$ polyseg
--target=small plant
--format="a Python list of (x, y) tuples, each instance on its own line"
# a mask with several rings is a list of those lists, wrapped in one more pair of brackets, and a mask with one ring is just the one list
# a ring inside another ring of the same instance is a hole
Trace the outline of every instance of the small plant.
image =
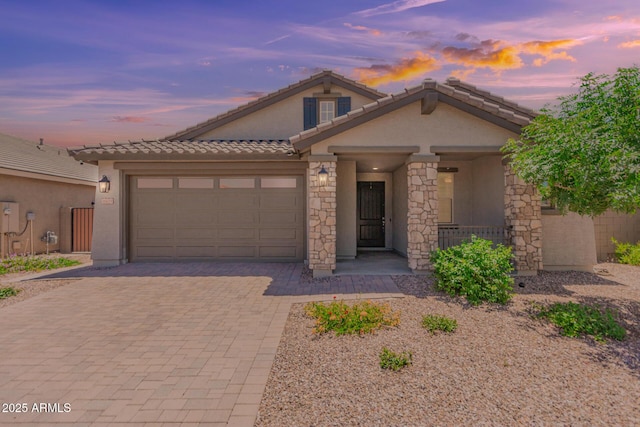
[(411, 352), (403, 352), (399, 354), (392, 351), (385, 347), (384, 347), (379, 355), (380, 361), (380, 367), (383, 369), (389, 369), (395, 371), (397, 371), (406, 366), (410, 365), (412, 362), (412, 356)]
[(12, 296), (16, 296), (20, 291), (19, 289), (16, 289), (12, 287), (7, 287), (5, 288), (0, 288), (0, 299), (3, 299), (8, 298)]
[(316, 325), (312, 331), (319, 334), (331, 331), (335, 331), (335, 335), (352, 334), (359, 334), (372, 333), (376, 330), (386, 326), (397, 326), (399, 323), (399, 314), (392, 311), (388, 303), (376, 303), (369, 301), (364, 301), (350, 306), (342, 301), (334, 301), (328, 304), (313, 302), (308, 304), (304, 307), (306, 314), (316, 319)]
[(505, 304), (512, 298), (514, 280), (509, 274), (514, 270), (510, 262), (512, 257), (511, 248), (498, 244), (494, 249), (491, 241), (472, 236), (471, 241), (443, 250), (438, 249), (430, 254), (436, 280), (436, 288), (445, 291), (451, 296), (464, 295), (471, 305), (478, 305), (483, 301)]
[(602, 342), (607, 338), (612, 338), (620, 341), (624, 339), (626, 335), (626, 331), (615, 319), (614, 312), (608, 309), (602, 311), (599, 307), (570, 302), (566, 303), (556, 303), (547, 308), (542, 308), (537, 317), (546, 318), (552, 323), (560, 328), (560, 332), (562, 336), (576, 337), (582, 334), (592, 335), (596, 341)]
[(447, 333), (453, 333), (457, 328), (457, 322), (455, 319), (449, 318), (445, 316), (433, 315), (425, 315), (422, 319), (422, 326), (430, 332), (430, 333), (435, 334), (440, 331)]
[(634, 245), (630, 243), (625, 243), (619, 242), (614, 238), (612, 237), (612, 241), (616, 246), (615, 253), (616, 257), (621, 264), (626, 264), (640, 266), (640, 242), (638, 242)]
[(80, 264), (81, 262), (62, 257), (51, 257), (29, 256), (14, 256), (0, 260), (0, 275), (4, 274), (20, 272), (35, 272), (71, 266)]

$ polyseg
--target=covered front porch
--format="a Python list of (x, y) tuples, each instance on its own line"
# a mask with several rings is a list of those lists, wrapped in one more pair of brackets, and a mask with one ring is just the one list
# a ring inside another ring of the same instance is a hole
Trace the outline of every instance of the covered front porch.
[[(385, 152), (379, 148), (347, 147), (331, 147), (332, 155), (309, 156), (309, 204), (310, 208), (309, 239), (309, 262), (315, 276), (322, 276), (338, 273), (348, 265), (355, 265), (365, 251), (388, 251), (405, 258), (406, 271), (418, 272), (430, 270), (429, 254), (437, 248), (445, 249), (468, 239), (473, 235), (513, 247), (519, 272), (537, 271), (540, 267), (536, 256), (541, 246), (539, 237), (532, 236), (530, 222), (540, 208), (532, 189), (522, 183), (515, 181), (509, 167), (504, 164), (497, 148), (493, 150), (436, 153), (427, 156), (411, 153), (412, 147), (395, 147)], [(324, 169), (329, 177), (324, 185), (317, 182), (316, 177)], [(322, 196), (323, 200), (314, 200), (315, 195)], [(337, 269), (337, 261), (341, 261), (342, 267)], [(335, 249), (335, 259), (330, 255)], [(325, 208), (335, 206), (334, 211)]]

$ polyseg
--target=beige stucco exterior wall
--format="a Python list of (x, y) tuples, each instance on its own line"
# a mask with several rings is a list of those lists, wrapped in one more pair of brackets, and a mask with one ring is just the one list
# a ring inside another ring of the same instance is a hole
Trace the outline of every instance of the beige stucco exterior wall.
[(336, 191), (337, 207), (337, 224), (336, 228), (337, 236), (336, 244), (337, 258), (348, 259), (352, 259), (356, 257), (357, 253), (356, 216), (357, 197), (356, 172), (356, 161), (337, 161), (337, 187)]
[(407, 257), (407, 221), (408, 199), (407, 166), (405, 165), (393, 172), (393, 200), (392, 215), (390, 219), (392, 231), (392, 246), (395, 251)]
[[(304, 126), (303, 117), (304, 110), (303, 105), (303, 98), (317, 96), (323, 92), (323, 86), (319, 85), (309, 90), (305, 91), (248, 115), (204, 134), (198, 139), (285, 139), (302, 131)], [(334, 85), (330, 92), (344, 96), (351, 97), (351, 109), (356, 109), (373, 101), (371, 99)]]
[(95, 196), (94, 227), (92, 245), (92, 257), (95, 266), (114, 266), (123, 263), (125, 258), (123, 243), (125, 230), (125, 224), (123, 212), (124, 204), (122, 197), (125, 185), (122, 178), (122, 172), (113, 168), (114, 161), (99, 161), (99, 177), (105, 175), (111, 180), (110, 192), (102, 194), (96, 188)]
[(596, 245), (597, 257), (599, 261), (605, 261), (612, 258), (615, 252), (615, 245), (610, 241), (613, 236), (617, 241), (622, 242), (635, 243), (640, 242), (640, 211), (632, 215), (619, 213), (612, 211), (608, 211), (603, 214), (593, 219), (595, 230)]
[(472, 167), (473, 182), (472, 197), (473, 201), (472, 222), (473, 225), (477, 225), (504, 226), (504, 174), (501, 156), (485, 156), (472, 160)]
[(366, 125), (353, 128), (318, 143), (312, 146), (312, 154), (327, 154), (329, 146), (389, 146), (393, 145), (408, 146), (420, 146), (420, 154), (433, 154), (429, 151), (431, 146), (455, 145), (470, 146), (501, 146), (511, 137), (518, 137), (514, 133), (450, 106), (440, 103), (431, 115), (422, 115), (420, 100), (416, 102), (370, 121)]
[(543, 266), (544, 270), (568, 270), (591, 271), (596, 261), (595, 236), (592, 218), (572, 213), (566, 215), (542, 214), (542, 246)]
[[(19, 227), (21, 232), (27, 224), (26, 213), (32, 211), (36, 216), (33, 222), (33, 247), (35, 253), (42, 253), (46, 251), (46, 244), (40, 240), (47, 231), (52, 231), (59, 236), (58, 244), (49, 244), (49, 251), (59, 251), (63, 230), (70, 234), (70, 229), (61, 223), (60, 208), (71, 207), (91, 207), (94, 200), (95, 190), (95, 183), (80, 184), (62, 183), (46, 180), (5, 175), (0, 175), (0, 201), (15, 202), (19, 204)], [(29, 250), (30, 230), (26, 231), (21, 237), (9, 237), (9, 253), (25, 254)], [(12, 242), (18, 242), (15, 247)], [(4, 218), (0, 218), (1, 223)]]

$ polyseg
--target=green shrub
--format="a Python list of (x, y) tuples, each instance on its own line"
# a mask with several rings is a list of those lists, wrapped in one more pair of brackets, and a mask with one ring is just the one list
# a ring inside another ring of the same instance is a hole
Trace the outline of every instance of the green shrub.
[(0, 299), (5, 299), (16, 295), (21, 291), (12, 287), (7, 287), (5, 288), (0, 288)]
[(609, 309), (602, 311), (599, 307), (569, 302), (567, 303), (556, 303), (547, 308), (542, 308), (537, 317), (546, 318), (552, 323), (560, 328), (561, 335), (572, 337), (576, 337), (582, 334), (592, 335), (597, 341), (604, 341), (605, 338), (612, 338), (618, 340), (623, 340), (626, 335), (626, 330), (615, 320), (614, 313)]
[(435, 334), (439, 331), (449, 333), (454, 332), (457, 328), (457, 322), (455, 319), (449, 318), (445, 316), (433, 315), (424, 315), (422, 321), (422, 326), (426, 329), (433, 334)]
[(80, 264), (80, 262), (62, 257), (21, 256), (15, 256), (0, 260), (0, 275), (4, 274), (20, 272), (34, 272), (71, 266)]
[(319, 334), (331, 331), (335, 331), (336, 335), (351, 334), (360, 334), (371, 333), (385, 326), (397, 326), (399, 323), (399, 314), (392, 311), (388, 303), (376, 303), (369, 301), (364, 301), (350, 306), (342, 301), (334, 301), (328, 304), (312, 302), (304, 306), (306, 314), (316, 319), (316, 325), (313, 332)]
[(391, 351), (388, 348), (384, 347), (379, 355), (380, 361), (380, 367), (383, 369), (389, 369), (395, 371), (397, 371), (406, 366), (410, 365), (412, 362), (412, 356), (411, 352), (403, 352), (399, 354)]
[(638, 242), (634, 245), (630, 243), (625, 243), (619, 242), (614, 238), (612, 237), (612, 241), (616, 246), (615, 253), (616, 257), (620, 263), (625, 264), (640, 266), (640, 242)]
[(464, 295), (471, 305), (477, 305), (484, 301), (506, 304), (512, 297), (514, 279), (509, 275), (513, 270), (511, 263), (511, 248), (499, 244), (494, 248), (491, 241), (472, 236), (471, 241), (443, 250), (438, 249), (430, 254), (436, 280), (436, 288), (444, 291), (452, 296)]

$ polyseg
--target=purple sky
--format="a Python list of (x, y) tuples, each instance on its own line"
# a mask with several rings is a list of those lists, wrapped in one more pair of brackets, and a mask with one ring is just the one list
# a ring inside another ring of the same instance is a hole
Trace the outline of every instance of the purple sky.
[(494, 1), (464, 0), (326, 0), (320, 3), (297, 0), (135, 1), (0, 1), (0, 132), (36, 141), (42, 136), (46, 143), (64, 146), (156, 138), (168, 135), (328, 68), (390, 94), (420, 83), (426, 76), (442, 81), (451, 75), (535, 109), (570, 91), (577, 78), (589, 72), (613, 74), (617, 67), (640, 65), (640, 2), (636, 0), (544, 0)]

